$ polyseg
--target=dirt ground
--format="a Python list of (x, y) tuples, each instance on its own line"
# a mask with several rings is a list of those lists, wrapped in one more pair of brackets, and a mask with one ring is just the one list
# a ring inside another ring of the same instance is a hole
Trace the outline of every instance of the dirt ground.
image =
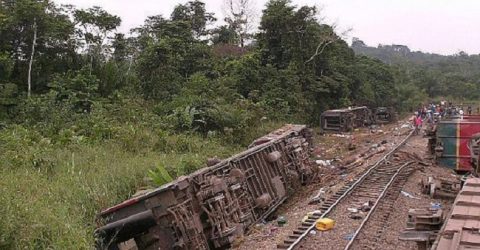
[[(257, 224), (235, 249), (277, 249), (277, 245), (283, 242), (289, 234), (301, 224), (301, 220), (307, 213), (320, 209), (318, 204), (308, 205), (310, 200), (322, 187), (327, 193), (332, 193), (344, 186), (348, 180), (364, 172), (367, 167), (374, 163), (401, 141), (409, 131), (404, 122), (400, 121), (396, 123), (378, 127), (373, 129), (364, 128), (352, 133), (316, 135), (313, 157), (319, 168), (320, 174), (314, 182), (304, 187), (291, 197), (271, 216), (273, 220)], [(424, 166), (412, 174), (405, 185), (403, 190), (413, 195), (416, 199), (410, 198), (400, 195), (397, 201), (398, 205), (396, 210), (391, 216), (388, 224), (389, 232), (383, 235), (385, 244), (381, 249), (416, 249), (416, 243), (402, 241), (398, 240), (398, 236), (405, 228), (408, 215), (408, 209), (415, 208), (428, 207), (433, 202), (440, 202), (447, 214), (450, 208), (451, 201), (432, 200), (429, 196), (421, 194), (420, 180), (425, 176), (439, 176), (452, 179), (456, 178), (451, 170), (432, 165)], [(334, 229), (328, 233), (335, 235), (334, 240), (325, 241), (327, 237), (322, 238), (322, 233), (311, 234), (297, 247), (303, 249), (323, 249), (342, 249), (349, 241), (345, 239), (353, 232), (341, 232)], [(404, 148), (422, 157), (424, 162), (431, 163), (431, 159), (427, 153), (427, 140), (421, 136), (415, 136), (406, 144)], [(278, 215), (286, 218), (287, 222), (283, 227), (279, 227), (275, 219)], [(363, 161), (358, 161), (359, 155), (372, 154), (370, 159)], [(326, 164), (317, 160), (332, 160), (331, 165)], [(355, 149), (351, 149), (351, 145), (355, 145)]]

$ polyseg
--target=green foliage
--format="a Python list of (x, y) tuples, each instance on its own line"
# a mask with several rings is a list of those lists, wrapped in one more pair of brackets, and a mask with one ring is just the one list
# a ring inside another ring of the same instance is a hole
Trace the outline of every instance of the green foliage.
[(6, 52), (1, 52), (0, 50), (0, 83), (6, 81), (10, 79), (14, 64), (10, 57)]
[(101, 8), (97, 6), (85, 10), (81, 9), (75, 10), (73, 14), (75, 21), (81, 28), (77, 29), (77, 33), (83, 38), (86, 44), (92, 44), (101, 45), (104, 41), (105, 37), (109, 31), (113, 30), (121, 24), (121, 20), (118, 16), (112, 15), (107, 12)]
[(85, 70), (77, 72), (69, 72), (63, 75), (56, 75), (49, 85), (51, 93), (55, 96), (55, 101), (61, 103), (68, 105), (73, 110), (79, 112), (89, 112), (95, 96), (97, 95), (99, 80), (93, 75), (88, 74)]
[(33, 29), (35, 23), (37, 28), (38, 38), (36, 42), (36, 46), (35, 61), (33, 65), (32, 73), (33, 91), (38, 92), (44, 91), (50, 78), (54, 73), (61, 72), (71, 67), (76, 67), (74, 62), (77, 57), (75, 51), (75, 44), (72, 39), (74, 32), (74, 26), (67, 14), (66, 10), (49, 1), (18, 0), (20, 1), (2, 1), (1, 5), (2, 11), (7, 17), (0, 27), (0, 54), (7, 53), (12, 61), (15, 70), (11, 71), (9, 82), (17, 84), (21, 90), (26, 88), (28, 65), (28, 60), (24, 60), (29, 57), (32, 49)]
[[(425, 53), (417, 51), (411, 51), (407, 46), (401, 45), (381, 45), (376, 48), (367, 46), (361, 41), (357, 39), (353, 49), (359, 54), (367, 55), (381, 60), (384, 62), (394, 65), (392, 68), (397, 68), (401, 71), (403, 75), (397, 75), (397, 79), (408, 78), (408, 82), (419, 87), (418, 96), (411, 96), (415, 99), (423, 98), (425, 93), (430, 98), (441, 97), (460, 100), (473, 100), (480, 97), (478, 90), (480, 83), (477, 78), (480, 74), (480, 55), (471, 55), (461, 52), (455, 55), (445, 56), (434, 54)], [(409, 86), (397, 86), (400, 88), (412, 88)]]
[[(93, 244), (92, 232), (95, 226), (95, 214), (101, 209), (128, 198), (136, 189), (152, 184), (144, 181), (144, 177), (155, 166), (165, 166), (171, 178), (190, 173), (203, 166), (208, 156), (226, 157), (239, 150), (237, 146), (224, 144), (220, 138), (214, 137), (207, 139), (197, 135), (170, 135), (152, 127), (136, 127), (134, 132), (127, 124), (117, 128), (122, 131), (123, 142), (129, 138), (134, 139), (140, 134), (147, 134), (154, 139), (146, 141), (133, 141), (127, 144), (137, 150), (129, 149), (120, 141), (115, 138), (94, 142), (87, 138), (66, 143), (46, 137), (34, 129), (21, 126), (12, 126), (0, 131), (0, 142), (2, 146), (0, 153), (0, 190), (4, 195), (0, 196), (2, 220), (0, 224), (0, 248), (14, 249), (49, 248), (62, 249), (74, 247), (78, 249), (89, 249)], [(79, 131), (72, 131), (69, 136), (73, 137)], [(79, 119), (78, 123), (88, 123)], [(143, 122), (135, 121), (137, 125)], [(126, 135), (129, 130), (131, 135)]]
[(161, 186), (170, 182), (174, 180), (173, 179), (165, 168), (164, 166), (160, 165), (153, 170), (149, 170), (148, 173), (148, 175), (151, 179), (156, 185)]
[(226, 25), (222, 25), (213, 31), (213, 36), (212, 40), (213, 44), (236, 44), (239, 38), (235, 30), (230, 27)]
[(177, 22), (184, 22), (188, 24), (193, 33), (196, 38), (199, 38), (208, 34), (207, 25), (216, 20), (213, 13), (206, 12), (205, 3), (198, 0), (190, 1), (185, 4), (180, 4), (175, 7), (172, 13), (171, 17), (172, 21)]

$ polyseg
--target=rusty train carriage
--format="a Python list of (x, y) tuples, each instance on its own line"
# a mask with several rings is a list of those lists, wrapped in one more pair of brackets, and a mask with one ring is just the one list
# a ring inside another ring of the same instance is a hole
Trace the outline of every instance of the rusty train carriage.
[(360, 107), (356, 107), (343, 109), (330, 110), (323, 112), (320, 118), (321, 122), (321, 129), (325, 131), (326, 130), (345, 132), (352, 131), (353, 129), (374, 123), (374, 117), (370, 109), (364, 106)]
[(393, 108), (391, 107), (378, 107), (373, 110), (373, 112), (374, 118), (376, 123), (387, 123), (392, 122), (397, 120), (396, 114)]
[(456, 198), (452, 209), (448, 217), (436, 239), (431, 249), (438, 250), (463, 249), (480, 249), (480, 216), (478, 212), (478, 207), (480, 207), (480, 178), (471, 178), (467, 179), (462, 189)]
[(211, 249), (228, 247), (245, 232), (248, 227), (263, 219), (276, 209), (302, 182), (308, 181), (314, 174), (309, 161), (311, 131), (303, 125), (289, 125), (255, 141), (248, 150), (208, 167), (156, 189), (144, 195), (133, 198), (99, 213), (100, 226), (95, 232), (98, 240), (97, 249), (116, 249), (126, 243), (141, 249)]

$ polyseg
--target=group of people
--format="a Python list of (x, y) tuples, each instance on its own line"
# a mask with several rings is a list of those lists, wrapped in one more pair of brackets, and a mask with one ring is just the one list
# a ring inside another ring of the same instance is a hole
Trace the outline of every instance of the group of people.
[[(464, 114), (472, 115), (473, 109), (471, 105), (467, 106), (465, 113), (463, 106), (457, 107), (453, 106), (451, 102), (442, 101), (438, 104), (430, 103), (419, 108), (410, 119), (415, 129), (415, 134), (418, 134), (423, 125), (424, 122), (428, 124), (433, 124), (443, 117), (456, 117), (460, 119), (463, 119)], [(477, 114), (480, 114), (480, 107), (477, 107)]]
[(437, 120), (446, 115), (446, 103), (447, 102), (443, 101), (439, 104), (436, 104), (432, 103), (423, 106), (418, 109), (414, 114), (411, 119), (410, 119), (415, 129), (414, 134), (418, 134), (425, 121), (428, 124), (432, 124)]

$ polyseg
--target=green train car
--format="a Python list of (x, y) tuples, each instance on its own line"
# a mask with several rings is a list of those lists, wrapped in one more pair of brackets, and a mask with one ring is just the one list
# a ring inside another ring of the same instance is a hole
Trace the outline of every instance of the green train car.
[(465, 116), (461, 119), (444, 120), (437, 123), (434, 142), (435, 144), (435, 152), (436, 160), (439, 165), (454, 169), (459, 172), (471, 172), (476, 169), (476, 162), (478, 159), (478, 146), (473, 138), (475, 138), (480, 132), (480, 116)]

